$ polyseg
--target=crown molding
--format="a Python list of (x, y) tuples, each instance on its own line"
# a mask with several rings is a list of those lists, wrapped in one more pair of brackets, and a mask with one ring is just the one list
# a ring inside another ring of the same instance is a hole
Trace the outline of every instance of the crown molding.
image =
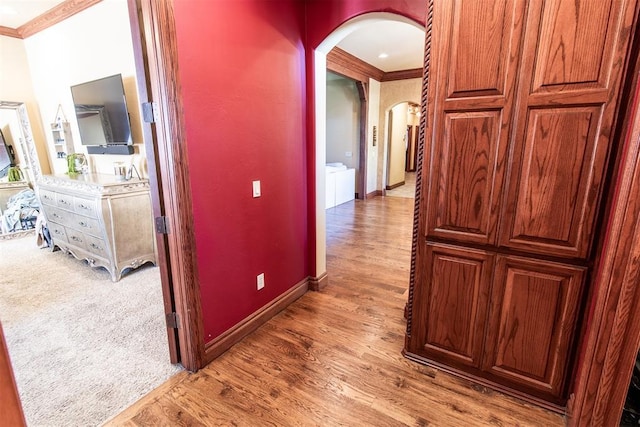
[(385, 73), (381, 81), (384, 82), (397, 80), (401, 80), (417, 78), (423, 78), (423, 71), (422, 67), (417, 69), (412, 69), (404, 70), (389, 72)]
[(365, 62), (351, 54), (335, 46), (327, 55), (327, 69), (333, 72), (357, 81), (368, 83), (369, 78), (382, 82), (418, 78), (422, 78), (423, 69), (416, 69), (402, 70), (390, 72), (385, 72), (372, 65)]
[(345, 51), (335, 46), (327, 55), (327, 69), (331, 71), (358, 81), (368, 82), (370, 78), (380, 81), (385, 73), (381, 70), (367, 63)]
[(11, 37), (15, 38), (22, 39), (19, 32), (15, 29), (10, 27), (0, 26), (0, 35), (3, 36)]
[(0, 26), (0, 35), (16, 38), (24, 39), (63, 21), (72, 16), (102, 1), (103, 0), (67, 0), (15, 29), (7, 27)]

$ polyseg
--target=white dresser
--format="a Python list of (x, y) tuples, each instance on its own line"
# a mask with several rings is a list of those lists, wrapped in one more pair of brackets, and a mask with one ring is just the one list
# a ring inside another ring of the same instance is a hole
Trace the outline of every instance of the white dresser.
[(114, 175), (88, 174), (79, 174), (72, 177), (67, 175), (43, 175), (37, 186), (40, 199), (54, 245), (80, 259), (87, 260), (91, 267), (103, 267), (109, 271), (112, 281), (118, 281), (126, 269), (134, 269), (148, 262), (156, 264), (156, 251), (149, 185), (148, 180), (134, 179), (127, 181), (117, 181)]

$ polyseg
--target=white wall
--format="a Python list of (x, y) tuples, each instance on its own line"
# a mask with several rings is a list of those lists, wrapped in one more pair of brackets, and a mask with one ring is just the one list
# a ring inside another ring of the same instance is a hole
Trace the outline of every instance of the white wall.
[(388, 134), (387, 124), (388, 118), (388, 113), (394, 105), (404, 102), (411, 102), (420, 105), (421, 103), (422, 79), (420, 78), (402, 80), (385, 82), (381, 82), (379, 119), (380, 121), (379, 138), (382, 143), (378, 145), (378, 169), (377, 183), (378, 189), (383, 189), (387, 182), (388, 146), (388, 138), (382, 137)]
[(356, 85), (353, 80), (331, 73), (327, 73), (326, 139), (326, 155), (327, 163), (334, 162), (342, 162), (349, 168), (356, 168), (356, 176), (359, 172), (359, 145), (360, 131), (359, 127), (360, 107), (360, 101)]
[[(50, 170), (47, 148), (47, 142), (34, 91), (24, 41), (13, 37), (0, 36), (0, 56), (2, 63), (0, 70), (0, 101), (21, 102), (25, 104), (31, 125), (34, 142), (41, 166), (42, 173), (49, 174)], [(17, 117), (15, 110), (6, 110), (12, 115)]]
[[(65, 116), (70, 123), (76, 152), (86, 153), (86, 149), (81, 144), (70, 89), (73, 85), (116, 74), (122, 74), (132, 127), (133, 141), (142, 144), (142, 134), (135, 76), (135, 67), (128, 12), (127, 2), (122, 0), (105, 0), (57, 24), (26, 39), (25, 44), (35, 94), (45, 130), (55, 118), (58, 105), (62, 105)], [(128, 156), (91, 155), (89, 161), (90, 171), (113, 174), (113, 161), (133, 162), (140, 170), (146, 170), (143, 145), (136, 145), (136, 154)], [(52, 148), (48, 154), (55, 173), (64, 173), (66, 169), (66, 160), (56, 158)], [(47, 132), (48, 147), (52, 147), (52, 136)]]
[[(380, 93), (381, 85), (379, 81), (373, 79), (369, 79), (368, 114), (368, 128), (367, 139), (368, 148), (366, 193), (368, 194), (376, 191), (377, 183), (378, 157), (378, 146), (382, 144), (383, 138), (381, 138), (379, 115), (380, 107)], [(373, 132), (374, 126), (376, 129), (376, 146), (372, 145), (374, 136)]]

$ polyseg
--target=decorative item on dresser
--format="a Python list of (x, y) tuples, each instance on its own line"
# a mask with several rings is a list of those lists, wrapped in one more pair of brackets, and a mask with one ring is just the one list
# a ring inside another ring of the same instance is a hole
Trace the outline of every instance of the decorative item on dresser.
[(149, 187), (148, 181), (144, 179), (132, 179), (125, 182), (117, 181), (115, 176), (102, 174), (79, 174), (77, 175), (44, 175), (38, 184), (39, 195), (53, 242), (52, 248), (57, 247), (79, 259), (86, 259), (91, 267), (103, 267), (108, 270), (113, 281), (118, 281), (126, 269), (134, 269), (148, 262), (156, 264), (156, 253)]

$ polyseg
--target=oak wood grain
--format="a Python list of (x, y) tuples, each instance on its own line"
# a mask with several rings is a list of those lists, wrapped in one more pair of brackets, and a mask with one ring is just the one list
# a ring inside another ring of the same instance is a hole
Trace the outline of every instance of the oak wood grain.
[(565, 402), (557, 396), (564, 395), (571, 351), (575, 338), (576, 320), (581, 308), (581, 298), (586, 268), (548, 262), (528, 258), (497, 256), (496, 280), (493, 285), (488, 326), (487, 350), (485, 354), (484, 369), (490, 373), (531, 389), (531, 393), (561, 404)]
[(585, 259), (593, 243), (594, 222), (600, 205), (607, 158), (611, 149), (611, 133), (615, 126), (624, 61), (629, 44), (629, 32), (624, 30), (624, 17), (631, 5), (630, 1), (574, 2), (530, 0), (528, 9), (522, 59), (515, 120), (511, 125), (514, 143), (508, 162), (513, 165), (507, 177), (508, 187), (502, 215), (500, 245), (542, 254), (548, 254)]
[(422, 354), (428, 357), (447, 361), (457, 365), (465, 365), (479, 368), (482, 361), (483, 349), (483, 341), (489, 294), (494, 261), (494, 256), (482, 251), (447, 245), (429, 244), (427, 248), (426, 283), (415, 296), (422, 300), (427, 300), (428, 308), (423, 315), (424, 326), (417, 323), (419, 330), (426, 332), (426, 336), (414, 335), (414, 339), (425, 345)]
[[(484, 358), (503, 352), (504, 371), (484, 364), (481, 370), (471, 366), (464, 372), (479, 381), (514, 388), (540, 398), (546, 389), (549, 403), (559, 409), (569, 397), (567, 383), (574, 362), (573, 335), (584, 329), (577, 322), (585, 302), (581, 301), (583, 266), (590, 266), (598, 216), (602, 214), (601, 200), (606, 191), (607, 168), (611, 167), (613, 136), (622, 93), (621, 85), (628, 52), (635, 1), (572, 2), (533, 0), (523, 2), (497, 1), (488, 5), (464, 0), (445, 0), (434, 3), (429, 67), (423, 83), (427, 92), (425, 138), (421, 165), (417, 226), (420, 238), (414, 240), (415, 272), (409, 294), (406, 355), (426, 363), (440, 363), (454, 371), (458, 362), (452, 354), (447, 362), (425, 358), (425, 344), (416, 337), (430, 337), (427, 327), (434, 329), (438, 336), (455, 336), (457, 326), (446, 310), (439, 310), (439, 319), (425, 321), (434, 313), (429, 286), (434, 275), (430, 268), (437, 256), (427, 249), (434, 243), (464, 246), (496, 255), (536, 257), (531, 275), (510, 276), (498, 267), (491, 276), (493, 319), (486, 329)], [(532, 340), (508, 340), (511, 319), (521, 327), (539, 306), (547, 319), (529, 330)], [(553, 259), (582, 273), (562, 279), (559, 273), (538, 274)], [(503, 290), (515, 311), (495, 321), (495, 308)], [(458, 289), (471, 282), (463, 273), (447, 275), (448, 286)], [(542, 356), (523, 357), (534, 347)], [(509, 380), (504, 372), (511, 369), (514, 374)]]
[(475, 425), (562, 426), (563, 418), (515, 399), (406, 359), (401, 354), (405, 327), (403, 309), (407, 295), (414, 200), (409, 199), (376, 197), (365, 201), (355, 201), (327, 210), (328, 273), (332, 280), (322, 292), (309, 292), (200, 371), (147, 396), (145, 402), (111, 420), (106, 426), (180, 425), (233, 425), (252, 426), (275, 425), (355, 425), (382, 426), (420, 425), (454, 426)]

